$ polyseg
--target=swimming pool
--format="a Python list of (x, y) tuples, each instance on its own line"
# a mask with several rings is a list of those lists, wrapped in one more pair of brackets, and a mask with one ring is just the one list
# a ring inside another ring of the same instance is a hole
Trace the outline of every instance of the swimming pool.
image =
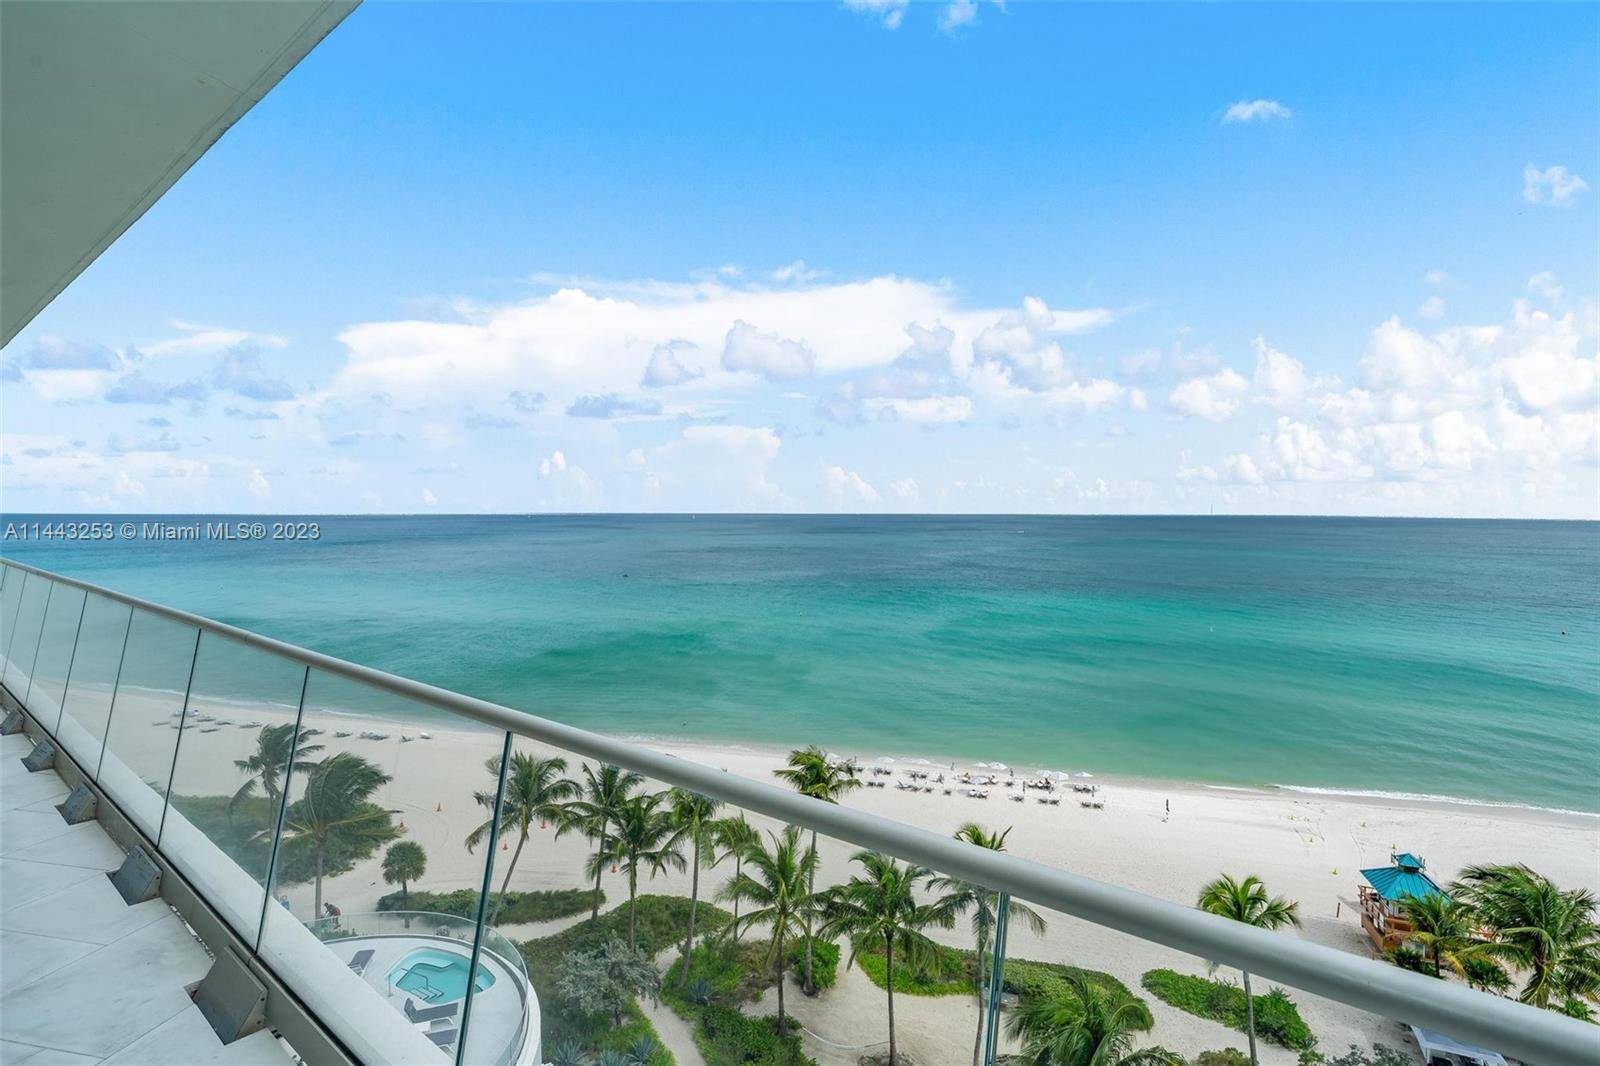
[[(388, 983), (430, 1003), (439, 1003), (465, 998), (470, 958), (435, 948), (416, 948), (407, 953), (387, 975)], [(493, 975), (480, 963), (475, 983), (477, 991), (482, 992), (496, 983)]]

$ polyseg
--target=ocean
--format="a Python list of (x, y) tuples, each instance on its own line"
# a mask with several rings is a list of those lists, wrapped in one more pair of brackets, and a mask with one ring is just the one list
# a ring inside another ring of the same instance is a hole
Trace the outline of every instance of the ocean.
[(1231, 785), (1261, 785), (1429, 796), (1600, 813), (1600, 523), (1217, 517), (680, 516), (319, 517), (316, 542), (2, 542), (7, 556), (373, 666), (606, 733), (777, 747), (815, 743), (832, 750)]

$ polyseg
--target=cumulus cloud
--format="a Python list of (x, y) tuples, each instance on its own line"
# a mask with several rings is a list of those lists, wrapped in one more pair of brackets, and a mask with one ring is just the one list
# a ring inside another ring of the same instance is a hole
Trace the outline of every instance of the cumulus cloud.
[(1419, 318), (1430, 320), (1435, 320), (1443, 317), (1446, 309), (1445, 301), (1439, 295), (1433, 295), (1424, 300), (1416, 309), (1416, 313)]
[(1553, 271), (1542, 271), (1531, 276), (1527, 283), (1527, 287), (1530, 292), (1543, 298), (1545, 302), (1554, 307), (1559, 307), (1564, 303), (1565, 295), (1565, 290), (1557, 281), (1556, 276)]
[(287, 345), (287, 338), (277, 334), (232, 328), (201, 325), (173, 319), (171, 325), (181, 332), (179, 336), (164, 339), (142, 345), (140, 351), (149, 356), (192, 355), (213, 354), (244, 345), (281, 349)]
[(863, 505), (874, 506), (881, 504), (882, 498), (878, 491), (858, 473), (833, 464), (824, 463), (823, 469), (825, 488), (832, 507), (837, 510)]
[(1239, 100), (1229, 106), (1223, 114), (1222, 124), (1251, 123), (1265, 123), (1292, 118), (1293, 111), (1276, 100), (1259, 98), (1251, 100)]
[(722, 364), (727, 370), (752, 372), (771, 379), (790, 380), (808, 377), (813, 373), (816, 363), (815, 353), (804, 343), (772, 333), (763, 333), (742, 319), (732, 325), (726, 336), (722, 354)]
[(235, 348), (223, 355), (212, 374), (212, 384), (216, 389), (233, 392), (248, 399), (267, 402), (293, 399), (294, 391), (287, 382), (269, 375), (264, 368), (259, 353), (248, 349)]
[(1590, 188), (1585, 180), (1560, 164), (1542, 169), (1529, 162), (1524, 169), (1522, 198), (1529, 203), (1561, 207), (1570, 206), (1579, 194)]
[(704, 377), (703, 368), (686, 366), (679, 355), (695, 350), (693, 345), (684, 341), (670, 341), (656, 346), (652, 351), (641, 382), (644, 387), (659, 388), (680, 385)]
[(1232, 418), (1241, 410), (1250, 385), (1244, 377), (1230, 367), (1215, 374), (1187, 379), (1176, 385), (1167, 398), (1168, 409), (1176, 413), (1218, 423), (1225, 422)]
[(771, 467), (781, 448), (781, 441), (774, 428), (728, 424), (687, 426), (677, 438), (645, 452), (638, 467), (649, 489), (673, 501), (673, 509), (751, 511), (782, 510), (791, 507), (793, 502), (771, 477)]
[(938, 21), (939, 30), (947, 34), (952, 33), (964, 26), (969, 25), (976, 21), (978, 11), (976, 0), (953, 0), (942, 7)]

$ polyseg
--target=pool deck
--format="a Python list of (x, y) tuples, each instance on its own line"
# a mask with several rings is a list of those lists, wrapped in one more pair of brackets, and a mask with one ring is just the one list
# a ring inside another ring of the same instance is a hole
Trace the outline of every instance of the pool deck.
[(69, 792), (53, 769), (31, 774), (20, 762), (33, 746), (25, 735), (0, 736), (0, 1065), (28, 1064), (144, 1066), (156, 1062), (201, 1066), (284, 1066), (292, 1059), (268, 1030), (223, 1046), (185, 989), (202, 978), (212, 964), (208, 952), (164, 901), (156, 899), (128, 907), (105, 875), (119, 866), (125, 856), (96, 821), (69, 827), (54, 808)]
[[(410, 933), (385, 932), (379, 935), (361, 935), (361, 916), (353, 916), (346, 922), (355, 935), (325, 942), (328, 949), (347, 964), (360, 950), (374, 951), (360, 976), (404, 1018), (405, 1002), (410, 999), (418, 1009), (438, 1007), (462, 1000), (437, 999), (431, 1002), (388, 982), (389, 973), (408, 955), (419, 948), (440, 949), (465, 957), (470, 956), (471, 944), (455, 939), (432, 936), (422, 922), (415, 922)], [(523, 981), (491, 953), (482, 953), (479, 964), (494, 976), (494, 984), (473, 996), (469, 1041), (472, 1058), (492, 1060), (519, 1035), (526, 1009), (522, 996)], [(416, 1026), (421, 1032), (459, 1028), (461, 1007), (445, 1020)]]

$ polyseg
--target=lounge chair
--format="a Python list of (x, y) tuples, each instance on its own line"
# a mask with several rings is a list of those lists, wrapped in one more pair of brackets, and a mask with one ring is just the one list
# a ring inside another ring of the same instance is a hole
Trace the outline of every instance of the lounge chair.
[(415, 1023), (424, 1023), (454, 1016), (460, 1005), (458, 1001), (439, 1006), (418, 1009), (412, 1000), (408, 998), (404, 1007), (404, 1011), (409, 1020)]
[(449, 1046), (456, 1040), (459, 1030), (454, 1028), (425, 1032), (425, 1036), (436, 1045), (442, 1048)]
[(349, 968), (354, 974), (361, 975), (364, 971), (365, 967), (371, 960), (374, 954), (374, 949), (363, 949), (356, 953), (349, 962)]

